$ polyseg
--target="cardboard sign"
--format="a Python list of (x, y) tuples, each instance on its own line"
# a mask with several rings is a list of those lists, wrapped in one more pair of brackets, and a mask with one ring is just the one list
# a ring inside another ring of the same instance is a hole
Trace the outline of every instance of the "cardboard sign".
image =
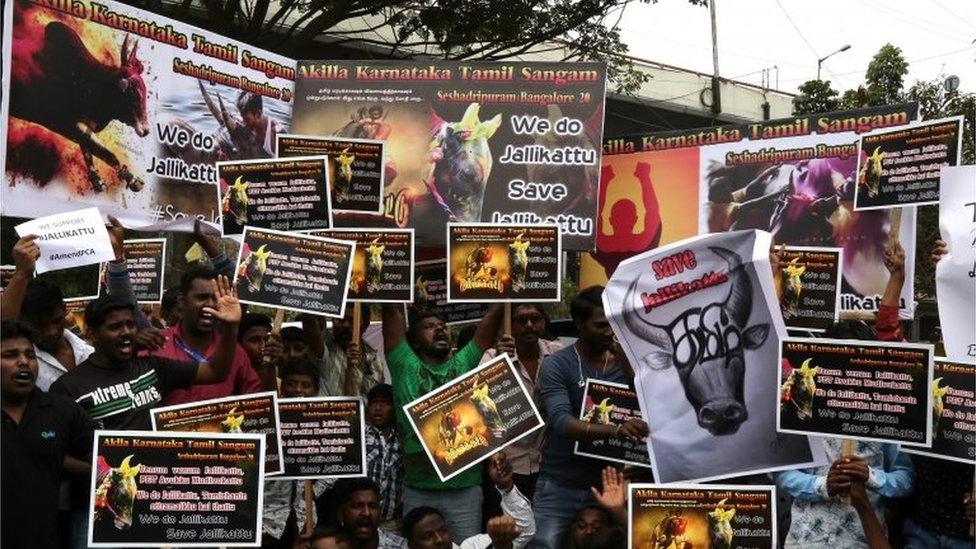
[(949, 253), (941, 258), (936, 267), (936, 290), (940, 323), (947, 356), (951, 359), (966, 361), (976, 360), (976, 183), (976, 166), (963, 166), (943, 169), (942, 176), (939, 212), (940, 236), (947, 244)]
[(319, 237), (245, 227), (237, 262), (235, 281), (240, 302), (333, 317), (344, 317), (347, 289), (356, 243)]
[(277, 155), (282, 158), (298, 156), (327, 155), (328, 161), (331, 200), (335, 212), (383, 214), (383, 202), (385, 142), (378, 140), (279, 134), (277, 138)]
[(488, 312), (489, 305), (482, 303), (447, 303), (447, 274), (446, 259), (416, 262), (414, 269), (415, 279), (415, 298), (412, 306), (418, 310), (431, 310), (446, 320), (447, 325), (459, 324), (479, 320)]
[(906, 452), (935, 457), (972, 464), (976, 464), (976, 362), (960, 362), (936, 358), (934, 362), (934, 378), (932, 388), (933, 408), (932, 444), (931, 449), (903, 448)]
[(927, 447), (931, 445), (932, 417), (933, 349), (931, 345), (902, 342), (890, 343), (850, 340), (784, 338), (780, 343), (780, 364), (778, 382), (781, 390), (777, 412), (777, 430), (782, 432), (862, 439)]
[(838, 320), (841, 289), (841, 266), (843, 262), (843, 248), (786, 247), (780, 258), (781, 263), (778, 275), (774, 280), (780, 306), (787, 329), (798, 329), (813, 332), (823, 332)]
[(257, 434), (235, 434), (125, 431), (95, 431), (89, 510), (91, 514), (87, 540), (90, 547), (148, 547), (171, 546), (202, 547), (237, 546), (257, 547), (261, 546), (265, 437)]
[(57, 214), (28, 221), (14, 227), (20, 238), (32, 234), (37, 235), (36, 243), (41, 251), (35, 265), (35, 272), (39, 274), (49, 271), (71, 268), (114, 260), (115, 256), (107, 229), (97, 208), (86, 209)]
[[(299, 61), (293, 133), (383, 140), (388, 144), (383, 215), (372, 219), (375, 226), (415, 227), (418, 246), (444, 247), (443, 225), (448, 221), (526, 224), (559, 223), (571, 250), (593, 249), (607, 67), (602, 63), (445, 61), (432, 59), (373, 61)], [(344, 225), (340, 215), (335, 224)]]
[(777, 546), (777, 527), (775, 486), (674, 484), (663, 485), (647, 484), (632, 484), (629, 488), (629, 549), (659, 548), (663, 549), (708, 548), (772, 549)]
[[(200, 28), (112, 0), (75, 0), (50, 2), (5, 2), (3, 21), (3, 82), (10, 87), (3, 90), (0, 120), (1, 215), (32, 218), (92, 206), (117, 217), (126, 227), (150, 231), (166, 229), (190, 232), (198, 218), (215, 225), (219, 224), (216, 161), (273, 157), (273, 134), (287, 131), (291, 116), (295, 61)], [(255, 125), (245, 125), (240, 108), (242, 95), (251, 111), (259, 115)]]
[[(632, 419), (643, 420), (636, 392), (632, 390), (626, 385), (587, 378), (579, 420), (586, 422), (607, 425), (620, 425)], [(574, 448), (574, 454), (644, 467), (650, 467), (650, 459), (646, 444), (617, 439), (577, 442)]]
[(428, 457), (441, 480), (445, 481), (476, 465), (493, 454), (542, 427), (544, 423), (530, 395), (527, 391), (508, 356), (503, 354), (445, 385), (405, 405), (403, 409)]
[(150, 411), (150, 417), (154, 431), (173, 431), (211, 433), (237, 433), (262, 434), (266, 436), (265, 475), (274, 475), (284, 471), (280, 453), (279, 421), (278, 417), (277, 396), (275, 392), (258, 393), (208, 400), (172, 406), (155, 408)]
[(858, 163), (854, 207), (856, 211), (939, 203), (940, 168), (959, 165), (961, 159), (964, 116), (926, 121), (901, 128), (880, 130), (861, 135), (858, 145)]
[(278, 480), (356, 477), (366, 475), (365, 424), (365, 405), (362, 399), (357, 397), (284, 398), (279, 401), (279, 412), (284, 465), (284, 474), (274, 478)]
[(355, 302), (412, 302), (414, 289), (413, 268), (414, 250), (412, 229), (386, 229), (380, 230), (358, 229), (336, 229), (327, 231), (313, 231), (309, 234), (348, 241), (356, 243), (355, 254), (352, 259), (352, 268), (348, 290), (348, 300)]
[(448, 302), (540, 302), (560, 300), (562, 263), (561, 239), (558, 225), (505, 225), (448, 223), (447, 228)]
[(241, 234), (245, 226), (286, 231), (300, 231), (331, 227), (331, 202), (328, 183), (328, 172), (325, 156), (270, 160), (254, 160), (216, 163), (219, 179), (218, 191), (220, 196), (222, 232), (225, 236)]
[(166, 261), (166, 238), (158, 239), (141, 239), (127, 240), (123, 242), (126, 258), (126, 263), (130, 278), (130, 282), (138, 303), (143, 304), (161, 303), (162, 298)]

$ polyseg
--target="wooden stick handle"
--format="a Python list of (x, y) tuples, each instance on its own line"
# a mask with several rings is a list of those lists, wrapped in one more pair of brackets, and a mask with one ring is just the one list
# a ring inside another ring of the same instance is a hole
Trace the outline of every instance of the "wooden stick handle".
[(506, 301), (504, 304), (504, 312), (503, 323), (504, 335), (512, 335), (512, 321), (511, 316), (512, 312), (511, 303)]
[(362, 311), (360, 302), (354, 302), (353, 304), (352, 343), (360, 344), (360, 331)]
[[(853, 439), (846, 439), (842, 439), (841, 451), (841, 455), (846, 457), (854, 454), (854, 443)], [(841, 501), (847, 504), (851, 504), (851, 500), (849, 494), (840, 496)]]
[(305, 480), (304, 486), (305, 488), (304, 494), (305, 500), (305, 532), (307, 535), (311, 535), (314, 527), (313, 508), (313, 480)]
[(275, 314), (273, 322), (272, 333), (276, 334), (280, 333), (281, 327), (283, 323), (285, 311), (282, 309), (278, 309)]
[(888, 237), (889, 246), (893, 246), (895, 244), (900, 242), (900, 232), (903, 208), (894, 208), (890, 215), (890, 231)]

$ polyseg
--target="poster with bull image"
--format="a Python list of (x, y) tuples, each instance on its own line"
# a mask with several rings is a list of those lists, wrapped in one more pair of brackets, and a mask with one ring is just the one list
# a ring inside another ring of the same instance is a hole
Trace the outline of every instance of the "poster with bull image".
[(299, 156), (327, 155), (331, 198), (332, 204), (336, 212), (379, 214), (383, 214), (383, 200), (385, 145), (384, 141), (378, 140), (278, 134), (277, 139), (277, 154), (279, 158)]
[(365, 424), (365, 405), (363, 399), (356, 397), (317, 397), (285, 399), (279, 400), (279, 412), (281, 424), (281, 436), (284, 465), (284, 474), (273, 479), (277, 480), (358, 477), (366, 475)]
[(523, 384), (507, 354), (503, 354), (445, 385), (405, 405), (403, 409), (441, 481), (446, 481), (481, 462), (500, 450), (543, 427), (544, 423), (530, 395)]
[(857, 183), (855, 191), (855, 211), (932, 204), (939, 203), (939, 185), (941, 167), (958, 166), (961, 159), (964, 116), (921, 122), (902, 128), (878, 130), (861, 135), (858, 148)]
[[(444, 247), (443, 224), (450, 221), (526, 224), (559, 223), (569, 250), (590, 250), (593, 246), (603, 123), (606, 71), (604, 63), (553, 62), (467, 62), (424, 60), (298, 61), (293, 133), (385, 140), (389, 154), (384, 169), (383, 214), (370, 220), (373, 225), (415, 228), (419, 246)], [(336, 219), (336, 226), (348, 226), (341, 213)]]
[(820, 248), (791, 246), (783, 249), (780, 253), (780, 264), (774, 276), (774, 284), (786, 328), (815, 332), (823, 332), (838, 320), (841, 288), (841, 266), (843, 262), (843, 248)]
[(166, 238), (157, 239), (136, 239), (126, 240), (122, 243), (125, 250), (126, 263), (133, 292), (139, 304), (146, 304), (161, 303), (162, 299), (166, 260)]
[(192, 231), (195, 219), (219, 224), (216, 161), (274, 157), (274, 134), (287, 131), (292, 109), (294, 61), (226, 37), (111, 0), (77, 0), (53, 2), (5, 1), (3, 44), (3, 82), (9, 86), (2, 95), (0, 118), (0, 159), (2, 214), (30, 218), (78, 209), (79, 205), (95, 206), (130, 228)]
[(414, 301), (412, 305), (416, 310), (428, 310), (433, 311), (442, 317), (450, 325), (479, 320), (487, 313), (489, 305), (484, 303), (447, 303), (447, 272), (446, 259), (416, 262), (414, 268), (415, 282)]
[(560, 300), (562, 260), (560, 230), (558, 225), (496, 225), (484, 223), (462, 224), (450, 222), (447, 226), (448, 302), (543, 302)]
[(207, 433), (245, 433), (262, 434), (266, 436), (265, 475), (274, 475), (284, 471), (280, 453), (279, 421), (278, 417), (277, 396), (276, 392), (264, 392), (195, 402), (187, 404), (155, 408), (150, 411), (150, 417), (154, 431), (173, 431)]
[(934, 377), (932, 387), (932, 445), (930, 449), (912, 448), (902, 448), (907, 452), (972, 464), (976, 464), (976, 362), (952, 361), (937, 357), (934, 361)]
[(244, 303), (332, 317), (342, 317), (345, 311), (347, 288), (352, 270), (352, 261), (356, 247), (354, 242), (271, 230), (245, 227), (237, 261), (235, 281), (239, 300)]
[(414, 289), (413, 268), (414, 250), (412, 229), (385, 229), (381, 230), (359, 229), (336, 229), (327, 231), (310, 231), (313, 235), (333, 238), (356, 243), (355, 254), (352, 258), (352, 266), (348, 290), (348, 300), (355, 302), (395, 302), (408, 303), (413, 301)]
[(933, 398), (933, 349), (931, 345), (902, 342), (879, 342), (852, 340), (786, 338), (780, 341), (779, 402), (777, 413), (777, 428), (780, 432), (849, 438), (927, 447), (931, 445)]
[[(637, 394), (626, 385), (588, 378), (586, 384), (579, 419), (584, 422), (606, 425), (620, 425), (631, 419), (643, 420)], [(574, 454), (643, 467), (650, 467), (650, 460), (645, 443), (636, 443), (626, 440), (612, 438), (607, 440), (577, 441), (574, 448)]]
[(261, 546), (265, 436), (256, 434), (237, 434), (125, 431), (95, 431), (89, 509), (91, 513), (87, 541), (89, 547), (211, 547), (230, 546), (257, 547)]
[(786, 332), (773, 285), (769, 260), (770, 234), (762, 231), (736, 231), (699, 236), (649, 251), (622, 262), (607, 285), (603, 298), (606, 314), (621, 345), (635, 371), (635, 385), (640, 405), (649, 426), (648, 448), (654, 473), (658, 482), (703, 481), (755, 473), (814, 466), (823, 458), (822, 442), (815, 438), (777, 433), (775, 411), (778, 388), (773, 372), (778, 364), (778, 341)]
[(293, 157), (286, 160), (252, 160), (217, 163), (219, 183), (217, 187), (221, 206), (221, 225), (224, 236), (241, 235), (245, 226), (286, 231), (301, 231), (331, 227), (331, 208), (326, 157)]
[(652, 484), (632, 484), (629, 488), (629, 549), (772, 549), (776, 547), (777, 533), (775, 486), (671, 484), (665, 486)]
[(962, 166), (942, 169), (942, 174), (939, 214), (940, 236), (947, 243), (948, 253), (940, 259), (936, 266), (936, 289), (939, 316), (945, 347), (945, 355), (951, 359), (969, 361), (976, 360), (976, 184), (976, 166)]

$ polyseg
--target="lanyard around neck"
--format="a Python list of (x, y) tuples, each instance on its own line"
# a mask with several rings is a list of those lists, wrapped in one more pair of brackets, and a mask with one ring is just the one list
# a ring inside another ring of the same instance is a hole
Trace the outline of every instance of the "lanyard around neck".
[(199, 353), (190, 347), (178, 336), (174, 336), (174, 342), (179, 349), (186, 354), (198, 362), (204, 362), (208, 360), (208, 357)]

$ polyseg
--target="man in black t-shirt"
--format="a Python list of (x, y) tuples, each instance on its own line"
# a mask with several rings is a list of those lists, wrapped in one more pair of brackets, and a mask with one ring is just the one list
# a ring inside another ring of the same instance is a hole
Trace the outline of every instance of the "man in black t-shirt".
[(93, 425), (90, 419), (77, 404), (64, 396), (47, 394), (35, 387), (38, 371), (32, 331), (25, 324), (4, 321), (0, 326), (0, 406), (2, 410), (2, 442), (0, 448), (2, 455), (2, 546), (6, 549), (36, 548), (43, 549), (58, 549), (57, 524), (59, 489), (63, 470), (81, 473), (90, 470)]

